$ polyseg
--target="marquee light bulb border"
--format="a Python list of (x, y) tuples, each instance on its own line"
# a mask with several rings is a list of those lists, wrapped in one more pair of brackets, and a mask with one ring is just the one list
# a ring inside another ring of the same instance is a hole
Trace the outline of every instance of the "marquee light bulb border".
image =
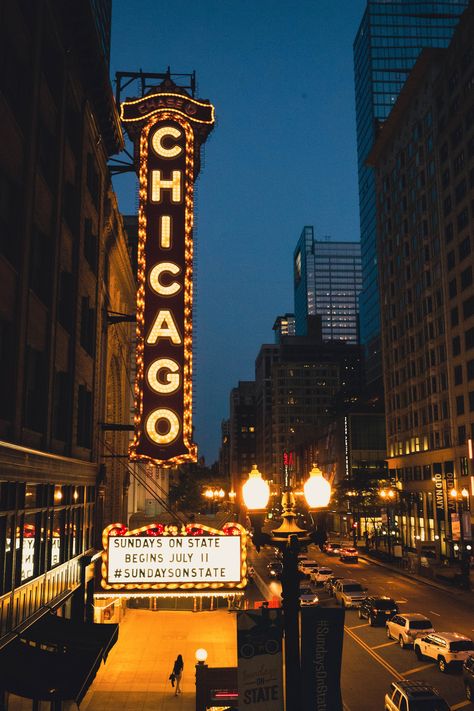
[[(124, 524), (118, 523), (111, 524), (104, 529), (102, 535), (102, 546), (103, 544), (101, 571), (101, 587), (106, 590), (123, 591), (135, 591), (139, 590), (152, 592), (157, 591), (188, 591), (192, 590), (211, 591), (222, 589), (229, 590), (239, 590), (245, 588), (248, 582), (247, 575), (247, 533), (245, 528), (240, 524), (232, 522), (224, 525), (222, 529), (216, 529), (203, 524), (197, 523), (179, 526), (175, 524), (150, 524), (137, 529), (130, 530)], [(175, 536), (229, 536), (236, 535), (240, 536), (241, 564), (241, 582), (185, 583), (129, 583), (109, 584), (107, 579), (109, 538), (119, 536), (133, 537), (142, 535), (170, 537)]]
[[(120, 107), (120, 118), (123, 123), (134, 123), (145, 120), (156, 115), (168, 111), (171, 107), (174, 113), (189, 119), (199, 124), (213, 125), (215, 121), (215, 109), (213, 105), (207, 102), (201, 102), (182, 94), (170, 92), (158, 92), (160, 93), (150, 94), (145, 97), (140, 98), (123, 102)], [(168, 98), (171, 104), (168, 106), (153, 108), (147, 112), (135, 117), (126, 116), (126, 112), (128, 108), (144, 104), (144, 102), (151, 104), (155, 101), (162, 101), (166, 102)], [(210, 117), (207, 119), (202, 119), (197, 117), (194, 112), (198, 107), (206, 111), (210, 110)], [(188, 107), (189, 111), (183, 111), (177, 106), (177, 102), (184, 104)]]
[[(171, 467), (190, 461), (197, 462), (197, 445), (191, 442), (192, 432), (192, 370), (193, 366), (192, 343), (193, 265), (193, 208), (194, 186), (193, 182), (194, 166), (194, 131), (189, 123), (174, 110), (162, 112), (152, 117), (142, 130), (140, 138), (138, 246), (138, 280), (136, 326), (136, 368), (135, 391), (135, 434), (129, 450), (130, 459), (152, 461), (158, 466)], [(184, 358), (183, 375), (183, 411), (182, 416), (183, 442), (187, 452), (171, 458), (163, 459), (153, 459), (149, 456), (136, 452), (143, 434), (143, 390), (145, 377), (144, 368), (145, 330), (145, 301), (147, 281), (145, 247), (147, 236), (147, 221), (145, 208), (148, 197), (148, 153), (149, 133), (156, 124), (166, 120), (173, 121), (181, 125), (185, 134), (186, 151), (185, 156), (184, 197), (185, 209), (184, 262), (185, 266), (184, 283), (184, 331), (183, 338)]]

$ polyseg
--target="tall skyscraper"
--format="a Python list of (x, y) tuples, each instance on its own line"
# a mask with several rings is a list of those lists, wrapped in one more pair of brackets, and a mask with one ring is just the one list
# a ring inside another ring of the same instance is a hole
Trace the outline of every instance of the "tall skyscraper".
[(460, 16), (468, 4), (468, 0), (446, 0), (442, 2), (428, 2), (404, 0), (381, 1), (369, 0), (354, 43), (354, 57), (360, 220), (363, 289), (360, 298), (360, 334), (367, 356), (366, 370), (368, 383), (381, 379), (380, 320), (380, 307), (377, 272), (375, 183), (372, 169), (366, 166), (365, 161), (376, 137), (380, 125), (388, 116), (412, 67), (424, 47), (447, 47)]
[(361, 262), (359, 242), (336, 242), (327, 238), (323, 240), (315, 240), (313, 226), (304, 226), (294, 253), (294, 300), (296, 335), (308, 336), (308, 317), (317, 316), (321, 319), (322, 341), (341, 340), (354, 344), (358, 343), (358, 298), (361, 287)]
[(474, 421), (474, 318), (473, 234), (474, 214), (474, 52), (474, 3), (463, 16), (448, 49), (426, 50), (415, 65), (369, 157), (376, 171), (378, 252), (380, 256), (381, 311), (388, 465), (391, 477), (397, 480), (398, 501), (397, 518), (404, 545), (410, 550), (431, 550), (430, 558), (442, 556), (460, 560), (462, 565), (470, 559), (471, 519), (474, 502), (472, 492)]

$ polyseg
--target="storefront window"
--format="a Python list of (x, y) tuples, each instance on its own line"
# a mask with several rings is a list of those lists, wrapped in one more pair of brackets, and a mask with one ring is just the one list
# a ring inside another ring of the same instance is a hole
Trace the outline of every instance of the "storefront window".
[(38, 552), (39, 538), (36, 523), (36, 516), (33, 514), (28, 514), (24, 516), (23, 535), (18, 543), (21, 541), (21, 583), (35, 576), (36, 562), (38, 558)]
[(65, 539), (64, 524), (64, 510), (61, 510), (49, 515), (48, 537), (49, 551), (48, 561), (49, 559), (48, 569), (52, 568), (60, 564), (64, 555), (64, 543)]
[(25, 495), (24, 508), (34, 508), (40, 506), (39, 498), (38, 493), (39, 495), (39, 487), (35, 484), (26, 484), (25, 491)]
[(13, 531), (12, 516), (0, 516), (0, 569), (4, 572), (4, 576), (0, 576), (0, 594), (10, 591), (12, 587), (12, 571), (13, 549)]

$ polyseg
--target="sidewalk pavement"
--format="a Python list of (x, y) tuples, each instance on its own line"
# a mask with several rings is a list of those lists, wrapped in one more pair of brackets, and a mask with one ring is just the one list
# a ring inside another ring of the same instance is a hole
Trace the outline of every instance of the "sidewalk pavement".
[[(208, 666), (237, 666), (236, 649), (236, 616), (226, 610), (199, 612), (157, 611), (129, 609), (120, 625), (118, 640), (101, 668), (80, 707), (81, 711), (195, 711), (195, 650), (203, 646), (208, 652)], [(169, 680), (174, 661), (179, 653), (183, 655), (184, 669), (182, 683), (182, 694), (175, 696)]]
[(390, 564), (379, 560), (367, 554), (359, 554), (359, 558), (373, 564), (391, 571), (394, 574), (419, 582), (446, 592), (469, 605), (474, 606), (474, 593), (470, 591), (461, 590), (452, 586), (449, 586), (435, 580), (401, 569), (396, 566)]

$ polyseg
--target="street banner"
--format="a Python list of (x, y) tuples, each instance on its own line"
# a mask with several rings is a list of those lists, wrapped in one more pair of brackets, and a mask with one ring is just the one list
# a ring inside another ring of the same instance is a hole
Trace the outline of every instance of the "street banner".
[(262, 608), (257, 610), (238, 612), (237, 621), (238, 673), (239, 710), (245, 709), (249, 711), (283, 711), (282, 652), (282, 636), (283, 632), (282, 613), (281, 609)]
[(458, 513), (451, 513), (451, 525), (452, 541), (461, 541), (461, 523), (460, 518)]
[(464, 541), (472, 541), (471, 511), (464, 511), (462, 514), (462, 525), (463, 537)]
[(303, 710), (308, 711), (343, 711), (340, 682), (344, 624), (344, 610), (337, 608), (301, 608), (301, 627), (302, 631), (301, 646), (301, 671)]

